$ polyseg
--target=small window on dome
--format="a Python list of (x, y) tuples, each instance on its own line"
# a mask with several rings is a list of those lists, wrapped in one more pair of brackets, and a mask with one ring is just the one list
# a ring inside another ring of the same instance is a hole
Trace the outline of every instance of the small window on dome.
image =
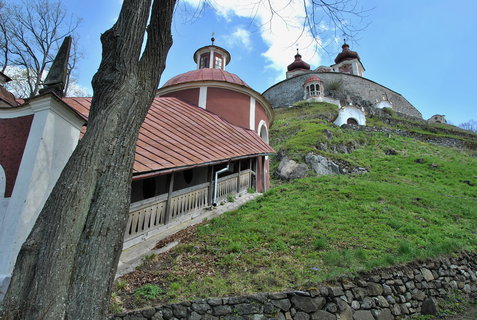
[(209, 68), (209, 55), (207, 54), (205, 54), (200, 57), (200, 66), (201, 70), (203, 68)]
[(222, 58), (217, 56), (215, 57), (214, 68), (218, 69), (222, 69)]

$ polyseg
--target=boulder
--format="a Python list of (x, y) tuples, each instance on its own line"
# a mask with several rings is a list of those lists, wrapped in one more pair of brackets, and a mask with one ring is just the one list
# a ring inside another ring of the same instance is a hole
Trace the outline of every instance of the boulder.
[(332, 175), (341, 173), (340, 167), (336, 163), (329, 159), (323, 156), (314, 154), (310, 152), (310, 153), (306, 154), (305, 158), (305, 162), (310, 165), (317, 175)]
[(281, 160), (277, 170), (277, 174), (279, 178), (285, 180), (289, 180), (301, 178), (305, 177), (309, 168), (304, 164), (298, 164), (296, 161), (292, 160), (285, 156)]
[(423, 302), (421, 308), (421, 314), (424, 315), (436, 315), (438, 312), (438, 308), (436, 300), (434, 298), (428, 297)]

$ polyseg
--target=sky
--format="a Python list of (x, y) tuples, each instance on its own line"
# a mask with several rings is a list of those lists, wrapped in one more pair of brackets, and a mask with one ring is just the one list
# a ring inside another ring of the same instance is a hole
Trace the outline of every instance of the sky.
[[(366, 9), (363, 21), (347, 16), (346, 22), (362, 29), (350, 42), (350, 49), (358, 52), (366, 71), (363, 76), (401, 94), (422, 113), (425, 120), (436, 114), (445, 114), (448, 121), (456, 125), (477, 118), (476, 88), (472, 66), (477, 47), (476, 35), (477, 27), (477, 0), (452, 1), (448, 0), (360, 0), (357, 9)], [(264, 6), (250, 6), (246, 0), (210, 0), (210, 5), (196, 11), (199, 0), (182, 0), (175, 14), (172, 29), (174, 43), (168, 55), (166, 67), (161, 79), (161, 85), (174, 76), (196, 68), (192, 55), (198, 48), (210, 44), (211, 33), (215, 32), (216, 44), (228, 50), (233, 57), (226, 70), (237, 75), (256, 91), (262, 92), (277, 82), (285, 79), (286, 66), (293, 62), (297, 47), (305, 61), (315, 68), (321, 65), (332, 65), (335, 57), (341, 50), (343, 34), (331, 32), (330, 24), (325, 18), (317, 28), (322, 32), (319, 38), (313, 38), (309, 32), (302, 33), (304, 11), (299, 0), (295, 6), (286, 6), (287, 0), (271, 0), (278, 13), (270, 20), (270, 10)], [(79, 65), (76, 77), (80, 85), (91, 91), (91, 80), (99, 65), (101, 57), (100, 34), (112, 26), (117, 18), (122, 0), (64, 0), (63, 3), (69, 13), (80, 17), (82, 21), (78, 30), (80, 47), (84, 56)]]

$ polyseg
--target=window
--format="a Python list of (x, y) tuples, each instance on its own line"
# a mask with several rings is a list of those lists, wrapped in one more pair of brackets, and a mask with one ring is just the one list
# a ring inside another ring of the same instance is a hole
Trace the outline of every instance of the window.
[(214, 68), (218, 69), (222, 69), (222, 58), (218, 56), (215, 57)]
[(201, 70), (203, 68), (209, 68), (209, 54), (205, 54), (200, 57), (200, 66)]
[(321, 96), (320, 85), (318, 84), (310, 84), (305, 87), (305, 94), (306, 98), (314, 97), (317, 96)]

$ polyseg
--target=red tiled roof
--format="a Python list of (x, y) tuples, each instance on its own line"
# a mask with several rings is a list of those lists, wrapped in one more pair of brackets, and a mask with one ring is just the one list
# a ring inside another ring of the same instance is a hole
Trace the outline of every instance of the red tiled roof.
[(249, 87), (247, 84), (236, 75), (220, 69), (206, 68), (196, 70), (184, 73), (176, 76), (172, 78), (165, 83), (162, 88), (182, 83), (201, 81), (222, 81)]
[(305, 80), (305, 84), (310, 82), (319, 81), (317, 82), (322, 81), (318, 76), (314, 75), (311, 76)]
[[(180, 167), (194, 166), (207, 163), (223, 161), (230, 159), (274, 152), (272, 148), (259, 137), (255, 132), (233, 125), (216, 115), (200, 108), (186, 103), (176, 98), (166, 97), (156, 97), (153, 102), (139, 133), (136, 149), (136, 154), (133, 172), (137, 174), (170, 169)], [(83, 115), (88, 116), (91, 98), (63, 98), (63, 101)]]

